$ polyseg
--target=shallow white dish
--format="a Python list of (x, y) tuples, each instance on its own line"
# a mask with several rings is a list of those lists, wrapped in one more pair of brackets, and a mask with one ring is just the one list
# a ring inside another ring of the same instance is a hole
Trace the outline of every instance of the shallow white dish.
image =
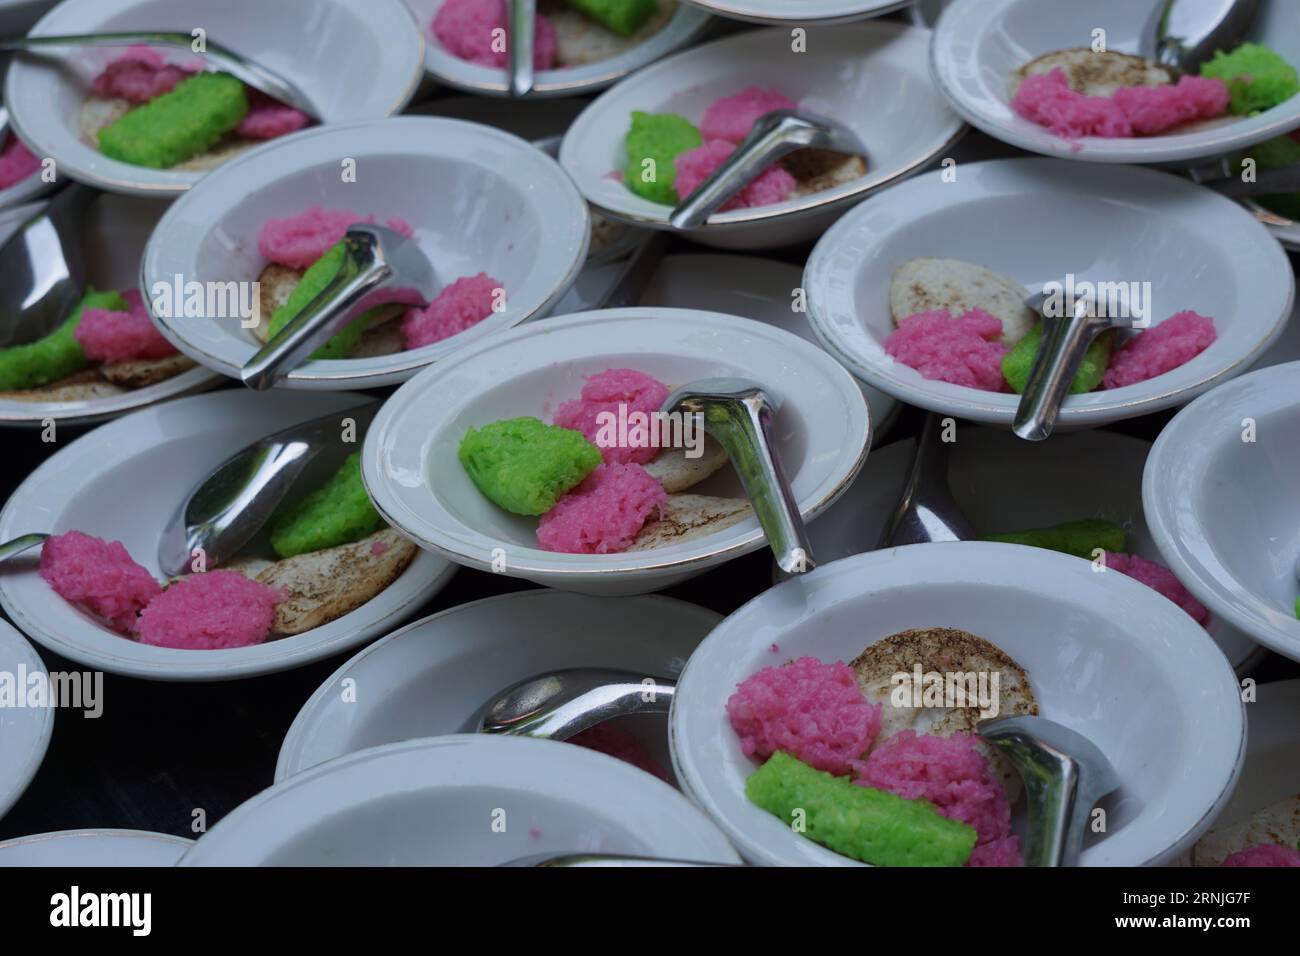
[[(147, 293), (157, 283), (172, 285), (176, 274), (197, 282), (255, 281), (266, 264), (257, 249), (258, 234), (268, 219), (296, 214), (316, 205), (408, 220), (443, 285), (484, 270), (504, 285), (505, 307), (459, 335), (422, 348), (368, 358), (306, 361), (286, 377), (284, 387), (332, 390), (395, 384), (454, 351), (488, 339), (525, 320), (547, 314), (580, 271), (589, 241), (588, 206), (555, 161), (521, 139), (482, 125), (432, 117), (399, 117), (362, 124), (320, 127), (272, 143), (213, 172), (206, 187), (181, 197), (164, 215), (145, 250), (140, 282)], [(233, 378), (261, 346), (238, 318), (200, 315), (158, 319), (159, 327), (176, 346), (202, 364)], [(356, 182), (342, 182), (341, 162), (356, 162)]]
[[(141, 255), (148, 238), (167, 206), (165, 201), (137, 199), (105, 194), (93, 202), (87, 210), (83, 231), (88, 283), (100, 290), (127, 290), (137, 286)], [(49, 419), (64, 424), (85, 424), (110, 418), (145, 406), (209, 387), (221, 380), (220, 376), (200, 365), (153, 385), (124, 391), (118, 395), (83, 401), (31, 401), (0, 397), (0, 424), (39, 426)], [(24, 221), (44, 208), (44, 203), (35, 203), (0, 212), (0, 243), (7, 239)]]
[(670, 719), (675, 769), (687, 793), (719, 824), (748, 861), (772, 865), (857, 865), (795, 833), (785, 823), (746, 801), (743, 783), (758, 765), (743, 753), (724, 709), (737, 684), (764, 667), (808, 654), (828, 661), (852, 659), (868, 644), (912, 626), (950, 626), (972, 631), (1002, 648), (1025, 668), (1043, 714), (1087, 736), (1106, 754), (1122, 779), (1122, 791), (1108, 799), (1108, 833), (1086, 839), (1080, 863), (1089, 866), (1153, 865), (1169, 861), (1202, 834), (1232, 792), (1245, 751), (1244, 713), (1233, 671), (1210, 637), (1183, 611), (1156, 592), (1119, 574), (1094, 574), (1089, 563), (1060, 554), (1013, 545), (967, 542), (904, 547), (846, 558), (772, 588), (728, 617), (691, 656), (674, 697)]
[[(16, 803), (36, 773), (44, 757), (51, 737), (54, 720), (54, 708), (48, 707), (18, 706), (0, 706), (0, 818)], [(13, 682), (14, 692), (23, 694), (27, 687), (20, 674), (46, 674), (45, 666), (30, 644), (9, 624), (0, 619), (0, 679)]]
[(615, 219), (666, 230), (672, 208), (639, 197), (610, 173), (626, 168), (624, 143), (632, 111), (676, 112), (698, 123), (711, 102), (752, 85), (775, 86), (806, 109), (831, 115), (854, 129), (868, 149), (866, 176), (815, 194), (766, 206), (715, 213), (703, 227), (686, 232), (691, 239), (713, 246), (738, 249), (772, 248), (811, 239), (869, 193), (922, 168), (958, 137), (964, 126), (933, 87), (926, 65), (927, 31), (893, 22), (872, 21), (855, 24), (807, 29), (807, 54), (792, 52), (790, 31), (782, 28), (747, 31), (683, 52), (629, 77), (596, 99), (571, 127), (561, 146), (560, 161), (595, 208)]
[[(1296, 567), (1300, 554), (1300, 494), (1296, 494), (1300, 465), (1300, 395), (1296, 392), (1300, 361), (1255, 371), (1200, 398), (1177, 415), (1158, 437), (1144, 473), (1143, 496), (1150, 529), (1166, 561), (1198, 600), (1256, 640), (1284, 656), (1300, 661), (1300, 623), (1294, 611), (1300, 588)], [(1255, 441), (1247, 440), (1253, 424)]]
[[(1058, 50), (1092, 46), (1095, 30), (1104, 30), (1108, 50), (1137, 53), (1142, 32), (1157, 7), (1155, 0), (1093, 0), (1085, 5), (1069, 0), (953, 0), (936, 24), (931, 47), (931, 65), (937, 85), (965, 120), (992, 136), (1031, 151), (1075, 160), (1108, 163), (1161, 163), (1217, 157), (1285, 133), (1300, 125), (1300, 96), (1256, 116), (1222, 118), (1161, 135), (1117, 139), (1096, 137), (1068, 140), (1016, 115), (1010, 107), (1012, 74), (1032, 59)], [(1293, 65), (1300, 64), (1300, 6), (1285, 0), (1269, 0), (1262, 5), (1246, 40), (1266, 43)]]
[(124, 867), (173, 867), (194, 841), (168, 834), (128, 829), (93, 829), (58, 831), (22, 837), (0, 843), (0, 867), (51, 867), (74, 868)]
[[(347, 393), (326, 395), (230, 390), (178, 400), (130, 415), (103, 426), (67, 445), (36, 469), (13, 494), (0, 512), (0, 539), (9, 540), (25, 533), (75, 530), (124, 543), (131, 556), (162, 581), (156, 553), (163, 526), (183, 497), (221, 462), (254, 440), (293, 424), (361, 405), (365, 397)], [(123, 637), (60, 598), (38, 574), (39, 552), (10, 561), (0, 573), (0, 605), (13, 622), (36, 642), (71, 660), (113, 673), (158, 680), (222, 680), (275, 672), (318, 660), (356, 646), (402, 623), (446, 583), (456, 566), (421, 551), (395, 582), (363, 606), (321, 627), (254, 646), (217, 650), (154, 647)]]
[(856, 376), (912, 405), (976, 421), (1010, 427), (1020, 397), (931, 381), (886, 354), (883, 342), (894, 329), (889, 308), (889, 282), (895, 269), (915, 257), (955, 258), (973, 262), (1018, 281), (1032, 292), (1073, 272), (1078, 282), (1150, 282), (1152, 325), (1186, 308), (1213, 318), (1219, 338), (1201, 354), (1175, 370), (1136, 385), (1066, 397), (1057, 430), (1095, 426), (1180, 405), (1217, 384), (1248, 369), (1280, 335), (1293, 307), (1295, 282), (1287, 257), (1265, 228), (1237, 204), (1176, 176), (1134, 167), (1089, 166), (1039, 158), (1022, 158), (961, 165), (955, 182), (942, 182), (942, 172), (927, 173), (866, 201), (829, 230), (817, 244), (804, 271), (810, 319), (817, 336)]
[[(582, 95), (603, 89), (631, 72), (638, 70), (695, 41), (709, 28), (711, 19), (708, 14), (685, 3), (679, 3), (676, 12), (664, 27), (645, 41), (617, 55), (589, 63), (537, 71), (530, 98)], [(445, 0), (405, 0), (417, 22), (421, 35), (426, 38), (425, 70), (434, 79), (449, 86), (480, 95), (507, 97), (509, 93), (506, 69), (496, 69), (462, 60), (444, 49), (432, 33), (432, 21)]]
[(713, 14), (747, 22), (775, 25), (796, 25), (811, 24), (824, 25), (849, 22), (882, 15), (907, 6), (912, 0), (809, 0), (742, 0), (686, 0), (694, 5)]
[[(272, 5), (258, 0), (224, 0), (219, 4), (196, 0), (64, 0), (30, 30), (34, 36), (134, 30), (174, 30), (189, 34), (200, 24), (209, 38), (293, 80), (312, 101), (326, 124), (353, 123), (397, 113), (410, 101), (422, 76), (424, 44), (402, 0), (280, 0)], [(77, 117), (94, 77), (123, 51), (120, 47), (75, 48), (62, 59), (16, 56), (5, 80), (5, 102), (16, 132), (37, 155), (54, 157), (60, 173), (109, 191), (156, 196), (175, 196), (192, 187), (206, 175), (201, 172), (147, 168), (111, 159), (81, 138)], [(188, 50), (158, 49), (171, 62), (190, 62), (195, 58)], [(303, 37), (311, 37), (312, 56), (303, 56)]]
[[(691, 308), (742, 316), (787, 331), (821, 348), (810, 327), (806, 313), (793, 311), (794, 293), (802, 285), (802, 270), (797, 266), (776, 260), (708, 253), (665, 255), (647, 286), (638, 304), (651, 307)], [(602, 296), (618, 278), (622, 268), (618, 265), (585, 270), (555, 310), (560, 315), (596, 308)], [(894, 420), (901, 405), (890, 396), (862, 382), (862, 389), (869, 405), (874, 440), (878, 441)]]
[[(1003, 533), (1096, 517), (1117, 523), (1128, 531), (1127, 553), (1164, 563), (1144, 520), (1141, 489), (1144, 466), (1152, 444), (1112, 432), (1095, 430), (1057, 436), (1048, 447), (1026, 442), (1005, 431), (983, 428), (959, 429), (949, 470), (949, 482), (954, 499), (979, 534)], [(849, 491), (809, 530), (814, 557), (821, 564), (874, 549), (905, 487), (915, 450), (915, 440), (909, 438), (875, 449)], [(1239, 674), (1248, 671), (1265, 651), (1225, 620), (1213, 616), (1207, 629)]]
[(739, 858), (718, 829), (682, 795), (668, 785), (619, 760), (578, 747), (548, 740), (480, 735), (453, 735), (374, 747), (337, 758), (278, 783), (239, 806), (200, 838), (179, 863), (184, 866), (325, 866), (386, 865), (409, 866), (491, 866), (542, 853), (595, 852), (738, 864)]
[[(609, 668), (652, 677), (677, 677), (694, 647), (723, 619), (720, 614), (666, 597), (598, 598), (547, 589), (533, 589), (462, 604), (411, 624), (365, 648), (326, 680), (300, 710), (285, 738), (274, 775), (277, 782), (323, 762), (364, 748), (416, 738), (467, 732), (479, 709), (511, 685), (543, 673), (577, 667)], [(670, 765), (665, 717), (647, 715), (621, 719), (627, 731), (642, 740), (653, 759), (666, 769)], [(345, 700), (346, 687), (362, 691)]]
[[(387, 520), (424, 546), (468, 567), (491, 569), (553, 587), (602, 595), (648, 593), (764, 546), (765, 540), (754, 516), (712, 534), (653, 550), (601, 555), (560, 554), (537, 548), (534, 521), (501, 510), (479, 492), (457, 459), (457, 447), (468, 428), (523, 415), (548, 418), (560, 402), (578, 396), (584, 378), (610, 368), (632, 367), (675, 387), (704, 378), (737, 377), (758, 380), (782, 405), (773, 422), (774, 439), (805, 521), (816, 516), (841, 494), (862, 463), (869, 443), (868, 409), (856, 381), (824, 352), (784, 331), (733, 316), (699, 311), (641, 307), (580, 313), (521, 328), (444, 360), (410, 381), (387, 401), (368, 432), (362, 454), (363, 476), (374, 504)], [(719, 472), (691, 492), (743, 497), (735, 475)]]

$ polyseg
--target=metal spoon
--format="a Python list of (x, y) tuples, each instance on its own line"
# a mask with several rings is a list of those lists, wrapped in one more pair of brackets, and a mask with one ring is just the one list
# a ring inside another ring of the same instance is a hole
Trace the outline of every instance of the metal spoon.
[(974, 537), (972, 529), (951, 495), (948, 479), (949, 443), (942, 440), (942, 421), (936, 413), (929, 413), (918, 439), (909, 477), (894, 513), (884, 531), (879, 547), (891, 547), (918, 543), (962, 541)]
[(699, 415), (705, 431), (722, 445), (740, 478), (781, 571), (786, 574), (799, 574), (815, 569), (811, 546), (802, 517), (771, 439), (770, 425), (778, 406), (758, 383), (740, 379), (711, 379), (688, 384), (670, 395), (662, 407), (663, 412)]
[(565, 740), (586, 729), (612, 718), (632, 714), (667, 714), (675, 691), (675, 681), (610, 669), (578, 668), (543, 674), (517, 683), (486, 704), (466, 725), (467, 731)]
[(256, 441), (225, 461), (187, 495), (164, 527), (158, 546), (158, 562), (165, 575), (175, 576), (188, 572), (196, 550), (201, 549), (206, 567), (218, 566), (232, 558), (265, 524), (304, 469), (322, 449), (340, 442), (340, 423), (345, 417), (356, 421), (358, 434), (362, 434), (382, 403), (377, 401), (300, 423)]
[(335, 277), (305, 309), (291, 320), (245, 364), (241, 372), (241, 380), (252, 389), (263, 390), (272, 387), (308, 358), (316, 349), (377, 303), (379, 294), (385, 290), (413, 292), (427, 304), (439, 290), (435, 270), (417, 245), (395, 231), (381, 226), (365, 224), (352, 226), (346, 233), (344, 262)]
[(1157, 8), (1143, 35), (1140, 54), (1150, 60), (1184, 73), (1194, 73), (1219, 50), (1231, 50), (1238, 45), (1253, 23), (1259, 6), (1259, 0), (1168, 0)]
[(510, 0), (508, 45), (509, 49), (509, 86), (511, 97), (524, 97), (532, 91), (535, 83), (534, 63), (536, 0)]
[(183, 48), (202, 55), (226, 72), (270, 97), (304, 112), (314, 120), (323, 121), (324, 117), (310, 99), (296, 84), (277, 73), (208, 38), (202, 50), (195, 50), (196, 38), (190, 33), (166, 31), (133, 31), (84, 34), (29, 36), (0, 40), (0, 51), (20, 51), (43, 54), (52, 49), (79, 46), (124, 46), (143, 44)]
[(802, 148), (819, 148), (866, 156), (866, 147), (854, 131), (835, 120), (802, 110), (783, 109), (770, 112), (757, 119), (749, 134), (718, 168), (672, 211), (668, 221), (675, 229), (688, 230), (703, 226), (711, 215), (774, 162), (784, 156)]
[(1046, 718), (1034, 716), (1014, 716), (981, 721), (976, 728), (980, 736), (998, 749), (1010, 760), (1022, 777), (1028, 802), (1028, 829), (1023, 853), (1026, 866), (1076, 866), (1091, 813), (1099, 800), (1121, 787), (1118, 775), (1102, 751), (1083, 735)]
[(44, 533), (30, 533), (11, 540), (0, 545), (0, 565), (5, 562), (43, 543), (51, 535)]

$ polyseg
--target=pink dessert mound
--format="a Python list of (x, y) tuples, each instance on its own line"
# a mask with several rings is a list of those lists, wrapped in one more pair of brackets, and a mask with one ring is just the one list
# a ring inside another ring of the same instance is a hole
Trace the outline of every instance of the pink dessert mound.
[(305, 113), (278, 101), (255, 89), (246, 88), (250, 110), (234, 131), (237, 136), (250, 140), (268, 140), (303, 129), (310, 123), (310, 118)]
[(459, 278), (443, 288), (427, 307), (408, 310), (401, 326), (407, 349), (414, 349), (447, 339), (477, 324), (493, 312), (503, 283), (481, 271), (476, 276)]
[(135, 630), (139, 613), (160, 593), (161, 587), (148, 571), (132, 560), (124, 545), (116, 540), (111, 542), (75, 531), (49, 537), (43, 544), (40, 561), (40, 574), (56, 593), (71, 603), (76, 604), (111, 622), (116, 630), (127, 634)]
[(766, 667), (741, 683), (726, 703), (727, 715), (745, 754), (763, 762), (779, 749), (814, 767), (838, 775), (849, 775), (873, 743), (880, 728), (881, 705), (869, 702), (860, 691), (854, 671), (844, 662), (825, 663), (812, 657), (804, 657), (787, 664)]
[(1217, 338), (1213, 319), (1199, 315), (1193, 311), (1184, 311), (1176, 314), (1129, 339), (1114, 355), (1103, 379), (1104, 388), (1111, 389), (1139, 383), (1178, 368), (1208, 348)]
[[(373, 215), (363, 218), (348, 210), (328, 210), (320, 206), (314, 206), (299, 214), (279, 219), (269, 219), (262, 228), (258, 242), (259, 253), (266, 259), (290, 268), (306, 269), (323, 256), (328, 249), (343, 239), (348, 228), (359, 223), (373, 224), (377, 221)], [(400, 216), (387, 219), (385, 225), (409, 238), (413, 234), (410, 226)]]
[[(460, 59), (490, 67), (503, 67), (507, 65), (507, 4), (506, 0), (445, 0), (432, 21), (432, 35), (448, 52)], [(554, 66), (557, 43), (555, 28), (547, 17), (537, 14), (534, 45), (534, 68), (550, 70)]]
[[(722, 140), (712, 140), (699, 147), (683, 152), (673, 160), (676, 172), (675, 187), (679, 198), (685, 199), (735, 151), (735, 144)], [(794, 195), (797, 184), (793, 176), (780, 165), (772, 165), (747, 185), (735, 196), (720, 208), (724, 211), (739, 208), (757, 207), (782, 202)]]
[(23, 143), (10, 133), (5, 139), (4, 151), (0, 151), (0, 189), (7, 189), (35, 174), (41, 167), (41, 161)]
[(739, 143), (747, 136), (756, 120), (767, 113), (780, 109), (796, 109), (798, 104), (775, 89), (765, 89), (758, 86), (750, 86), (731, 96), (718, 99), (707, 108), (700, 126), (700, 130), (705, 141), (722, 140)]
[(1009, 349), (1001, 343), (1002, 325), (1000, 320), (976, 307), (954, 320), (947, 309), (918, 313), (904, 318), (884, 342), (885, 352), (899, 362), (916, 370), (927, 379), (991, 391), (1006, 391), (1001, 362)]
[(1112, 97), (1089, 96), (1072, 90), (1063, 70), (1025, 77), (1013, 98), (1012, 108), (1019, 115), (1066, 139), (1076, 139), (1088, 136), (1119, 138), (1160, 133), (1192, 121), (1214, 118), (1226, 112), (1230, 99), (1229, 91), (1221, 80), (1184, 75), (1177, 84), (1148, 87), (1119, 88)]
[(124, 54), (112, 61), (92, 82), (92, 90), (101, 97), (126, 99), (133, 104), (142, 104), (171, 91), (177, 84), (193, 72), (179, 66), (167, 64), (158, 52), (146, 46), (131, 46)]
[(1223, 867), (1300, 867), (1300, 851), (1276, 844), (1249, 847), (1232, 854), (1225, 858), (1221, 865)]
[(621, 552), (631, 545), (646, 523), (667, 499), (667, 495), (659, 481), (637, 464), (617, 464), (602, 463), (575, 488), (561, 498), (539, 521), (536, 538), (541, 549), (554, 552), (582, 554), (604, 554)]
[(908, 799), (922, 799), (932, 803), (942, 815), (971, 825), (978, 833), (976, 849), (969, 861), (970, 866), (1021, 866), (1017, 838), (1011, 834), (1010, 806), (1003, 788), (992, 772), (974, 737), (968, 734), (955, 734), (946, 738), (904, 730), (883, 742), (858, 769), (857, 783), (894, 793)]
[(580, 392), (580, 398), (564, 402), (556, 411), (553, 424), (578, 431), (600, 449), (605, 462), (646, 464), (656, 457), (662, 449), (652, 444), (656, 436), (650, 426), (650, 415), (659, 411), (670, 393), (667, 386), (650, 376), (635, 370), (622, 368), (607, 370), (589, 378)]
[(122, 312), (99, 309), (86, 309), (74, 333), (87, 358), (102, 363), (160, 359), (175, 354), (176, 350), (157, 329), (152, 322), (137, 289), (121, 293), (130, 305), (130, 311)]
[(1170, 569), (1160, 564), (1134, 555), (1106, 552), (1104, 557), (1106, 568), (1119, 572), (1137, 580), (1160, 593), (1180, 607), (1202, 626), (1206, 625), (1210, 618), (1209, 610), (1195, 599)]
[(606, 722), (592, 727), (568, 738), (567, 742), (588, 748), (626, 762), (670, 784), (671, 780), (664, 767), (652, 758), (646, 746), (641, 740), (622, 728)]
[(171, 585), (149, 603), (139, 618), (139, 639), (143, 644), (185, 649), (225, 649), (260, 644), (268, 637), (274, 617), (275, 606), (284, 598), (281, 592), (232, 570), (215, 570), (188, 576)]

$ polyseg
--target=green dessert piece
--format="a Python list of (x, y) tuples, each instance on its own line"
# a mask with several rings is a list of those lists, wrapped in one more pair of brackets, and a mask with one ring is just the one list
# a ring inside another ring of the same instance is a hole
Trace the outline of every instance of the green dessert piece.
[(1231, 96), (1229, 109), (1233, 114), (1246, 116), (1267, 110), (1289, 99), (1300, 91), (1300, 79), (1295, 68), (1282, 57), (1267, 46), (1253, 43), (1244, 43), (1229, 53), (1218, 51), (1212, 60), (1201, 67), (1202, 77), (1221, 79), (1227, 86)]
[(267, 524), (271, 547), (280, 558), (326, 549), (355, 541), (384, 528), (385, 523), (370, 501), (362, 482), (359, 452), (348, 456), (340, 468), (319, 488), (297, 501), (279, 508)]
[[(1276, 169), (1300, 164), (1300, 143), (1290, 135), (1284, 135), (1250, 147), (1243, 155), (1241, 159), (1253, 159), (1260, 170)], [(1284, 193), (1259, 196), (1256, 201), (1268, 210), (1294, 220), (1300, 219), (1300, 193)]]
[(682, 116), (675, 114), (650, 114), (634, 110), (631, 126), (624, 142), (628, 163), (625, 174), (625, 183), (634, 193), (653, 202), (674, 206), (679, 202), (675, 187), (676, 170), (673, 161), (680, 154), (702, 145), (702, 136), (699, 130)]
[[(306, 270), (284, 305), (275, 310), (268, 324), (268, 337), (273, 338), (296, 316), (302, 311), (325, 289), (338, 273), (344, 262), (345, 250), (343, 242), (338, 242)], [(358, 344), (373, 318), (387, 306), (380, 306), (362, 314), (313, 353), (311, 359), (344, 359)]]
[(129, 305), (117, 291), (97, 292), (91, 288), (70, 314), (56, 329), (38, 340), (0, 350), (0, 390), (17, 390), (35, 388), (71, 375), (86, 366), (87, 360), (80, 344), (74, 336), (85, 309), (99, 309), (111, 311), (129, 311)]
[(566, 0), (567, 4), (621, 36), (630, 36), (650, 19), (658, 8), (657, 0)]
[[(1015, 393), (1023, 393), (1042, 337), (1043, 326), (1041, 322), (1019, 341), (1002, 359), (1002, 368), (1004, 377)], [(1085, 354), (1069, 390), (1071, 394), (1091, 392), (1098, 387), (1109, 364), (1112, 346), (1112, 334), (1108, 331), (1098, 336), (1090, 345)]]
[(1122, 553), (1126, 550), (1127, 534), (1123, 528), (1109, 521), (1094, 518), (1067, 522), (1050, 527), (989, 535), (983, 540), (1026, 545), (1056, 551), (1091, 560), (1098, 549), (1108, 552)]
[(101, 152), (108, 157), (141, 166), (163, 169), (169, 168), (208, 150), (242, 121), (250, 109), (243, 82), (228, 74), (201, 72), (181, 81), (173, 90), (131, 110), (100, 131), (98, 139)]
[(977, 842), (977, 830), (965, 824), (944, 817), (927, 801), (906, 799), (888, 792), (855, 784), (846, 777), (837, 777), (814, 768), (779, 750), (746, 781), (746, 796), (751, 802), (792, 826), (803, 825), (803, 835), (840, 854), (878, 866), (963, 866)]
[(459, 444), (459, 460), (478, 489), (499, 507), (516, 514), (536, 516), (548, 512), (563, 494), (580, 483), (601, 461), (601, 452), (578, 431), (547, 425), (532, 416), (493, 422), (480, 429), (471, 428)]

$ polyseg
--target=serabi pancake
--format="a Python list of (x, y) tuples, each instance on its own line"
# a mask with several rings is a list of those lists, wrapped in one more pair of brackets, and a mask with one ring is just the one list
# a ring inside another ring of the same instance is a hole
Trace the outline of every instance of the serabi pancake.
[(259, 324), (252, 329), (254, 335), (263, 343), (269, 341), (269, 324), (272, 316), (276, 310), (286, 304), (293, 291), (301, 280), (304, 271), (284, 266), (277, 263), (272, 263), (263, 270), (258, 279), (259, 289)]
[(671, 19), (677, 8), (676, 0), (659, 0), (657, 10), (642, 26), (629, 36), (621, 36), (564, 3), (547, 0), (539, 5), (540, 12), (546, 15), (555, 29), (556, 37), (556, 62), (558, 67), (583, 65), (611, 58), (636, 47), (661, 30)]
[(922, 257), (908, 261), (894, 271), (890, 287), (890, 308), (894, 324), (915, 313), (947, 309), (954, 319), (973, 308), (979, 308), (1003, 322), (1003, 344), (1013, 345), (1030, 332), (1037, 323), (1036, 315), (1024, 304), (1029, 292), (1013, 280), (976, 264), (960, 260)]
[(1163, 85), (1171, 82), (1172, 78), (1168, 70), (1141, 57), (1114, 51), (1096, 52), (1089, 48), (1075, 48), (1051, 52), (1039, 57), (1022, 66), (1013, 76), (1013, 87), (1018, 87), (1026, 76), (1049, 73), (1056, 69), (1062, 70), (1071, 89), (1088, 95), (1110, 97), (1118, 87)]
[(700, 456), (695, 458), (687, 457), (685, 448), (667, 448), (655, 459), (644, 466), (646, 471), (658, 480), (670, 495), (682, 492), (709, 477), (727, 464), (729, 460), (726, 453), (717, 441), (705, 435)]
[(103, 365), (98, 369), (103, 378), (116, 385), (130, 389), (142, 388), (171, 378), (194, 367), (196, 363), (186, 356), (178, 354), (159, 359), (126, 361)]
[(24, 401), (43, 402), (78, 402), (106, 398), (122, 394), (126, 389), (106, 380), (97, 368), (86, 368), (74, 374), (35, 388), (6, 391), (0, 391), (0, 398)]
[(1257, 811), (1246, 820), (1236, 824), (1212, 829), (1195, 844), (1192, 851), (1192, 866), (1219, 866), (1229, 855), (1256, 846), (1277, 844), (1293, 849), (1300, 849), (1300, 793)]
[(628, 548), (628, 552), (643, 551), (688, 541), (730, 527), (752, 514), (752, 509), (748, 500), (689, 494), (671, 495), (662, 507), (658, 518), (647, 523), (633, 544)]

